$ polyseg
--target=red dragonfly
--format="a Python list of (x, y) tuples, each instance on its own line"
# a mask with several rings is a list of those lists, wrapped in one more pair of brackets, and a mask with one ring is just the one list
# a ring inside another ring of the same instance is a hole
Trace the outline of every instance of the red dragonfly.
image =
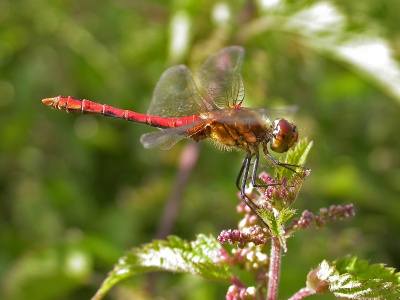
[[(298, 167), (281, 163), (268, 152), (268, 143), (271, 150), (280, 153), (286, 152), (298, 140), (298, 133), (295, 125), (282, 118), (271, 120), (267, 115), (270, 111), (262, 109), (243, 108), (242, 104), (245, 95), (241, 72), (244, 54), (244, 49), (237, 46), (231, 46), (223, 49), (206, 60), (198, 74), (198, 78), (206, 93), (204, 97), (199, 92), (187, 67), (183, 65), (174, 66), (164, 72), (157, 84), (147, 114), (142, 114), (127, 110), (118, 109), (105, 104), (101, 104), (87, 100), (81, 100), (71, 97), (58, 97), (43, 99), (42, 102), (48, 106), (69, 112), (92, 113), (119, 118), (156, 127), (162, 130), (144, 134), (140, 140), (145, 148), (159, 147), (165, 150), (172, 148), (177, 142), (185, 138), (193, 138), (196, 142), (209, 138), (222, 149), (239, 149), (244, 151), (246, 155), (241, 167), (235, 184), (241, 192), (241, 198), (257, 216), (259, 216), (250, 199), (246, 197), (245, 189), (252, 160), (254, 159), (251, 180), (253, 186), (257, 186), (255, 181), (259, 162), (259, 149), (261, 145), (264, 153), (274, 165), (285, 167), (293, 171), (290, 167)], [(264, 224), (266, 223), (259, 217)]]

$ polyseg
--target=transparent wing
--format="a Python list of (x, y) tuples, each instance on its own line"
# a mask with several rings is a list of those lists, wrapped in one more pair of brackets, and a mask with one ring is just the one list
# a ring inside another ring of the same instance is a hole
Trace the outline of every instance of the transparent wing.
[(237, 126), (242, 125), (269, 125), (274, 120), (279, 118), (283, 118), (288, 120), (292, 119), (292, 115), (293, 115), (297, 107), (293, 106), (287, 108), (269, 109), (247, 108), (243, 107), (237, 108), (228, 108), (218, 109), (211, 112), (207, 115), (207, 119), (211, 120), (215, 120), (221, 124), (225, 124)]
[(244, 54), (244, 49), (237, 46), (232, 46), (223, 49), (208, 59), (206, 61), (203, 65), (198, 74), (199, 80), (210, 98), (219, 108), (230, 107), (241, 104), (245, 95), (241, 72)]
[[(291, 107), (274, 109), (240, 108), (229, 108), (217, 109), (208, 113), (207, 116), (207, 120), (217, 120), (220, 124), (241, 125), (268, 125), (277, 118), (286, 118), (294, 113), (298, 109), (294, 106)], [(170, 150), (176, 143), (185, 138), (187, 138), (196, 133), (193, 129), (197, 127), (199, 131), (204, 127), (198, 126), (206, 121), (204, 120), (199, 120), (192, 123), (178, 127), (164, 129), (144, 134), (140, 140), (145, 148), (151, 148), (158, 147), (164, 150)]]
[(169, 135), (164, 132), (169, 130), (163, 130), (147, 133), (142, 135), (140, 140), (144, 147), (147, 148), (153, 148), (158, 147), (163, 150), (168, 150), (172, 148), (175, 144), (186, 137), (185, 135), (173, 135), (175, 134)]
[(268, 109), (260, 108), (252, 108), (242, 107), (238, 110), (242, 110), (247, 112), (244, 115), (252, 114), (251, 115), (259, 116), (257, 117), (264, 120), (266, 119), (270, 119), (272, 121), (278, 118), (284, 118), (289, 120), (293, 119), (298, 109), (298, 107), (294, 105), (293, 106), (289, 106), (277, 108), (266, 108)]
[(189, 130), (205, 121), (201, 120), (189, 124), (178, 127), (165, 129), (161, 129), (157, 131), (147, 133), (142, 135), (140, 139), (142, 145), (146, 148), (153, 148), (158, 147), (164, 150), (168, 150), (172, 148), (176, 143), (185, 138), (190, 137), (188, 131), (190, 131), (190, 134), (194, 134), (195, 132)]
[(148, 114), (159, 116), (171, 117), (175, 117), (191, 115), (198, 115), (203, 112), (206, 112), (212, 109), (212, 108), (200, 94), (195, 84), (192, 75), (185, 65), (179, 65), (170, 68), (165, 71), (158, 82), (154, 91), (152, 101), (148, 110)]

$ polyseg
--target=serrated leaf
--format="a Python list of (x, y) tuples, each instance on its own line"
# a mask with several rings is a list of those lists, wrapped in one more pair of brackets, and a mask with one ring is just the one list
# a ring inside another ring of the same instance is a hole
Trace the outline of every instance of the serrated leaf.
[(284, 251), (288, 250), (287, 249), (286, 244), (285, 229), (284, 231), (285, 226), (285, 222), (293, 216), (297, 211), (293, 209), (285, 208), (279, 212), (276, 210), (273, 212), (267, 209), (259, 209), (258, 212), (263, 220), (266, 222), (273, 236), (277, 237)]
[[(297, 143), (295, 147), (290, 149), (287, 153), (285, 161), (285, 163), (301, 166), (303, 166), (310, 151), (313, 144), (313, 142), (308, 140), (307, 138), (303, 138)], [(293, 171), (286, 169), (288, 168), (278, 167), (280, 168), (275, 168), (275, 178), (279, 178), (281, 179), (285, 177), (287, 178), (292, 175), (293, 175)]]
[(284, 226), (287, 221), (296, 214), (296, 209), (285, 208), (279, 213), (278, 218), (278, 223)]
[(387, 267), (383, 264), (377, 264), (371, 265), (368, 261), (364, 260), (360, 260), (359, 261), (357, 257), (347, 256), (337, 260), (334, 263), (339, 272), (346, 272), (358, 274), (358, 279), (365, 279), (361, 276), (368, 276), (365, 278), (379, 278), (384, 280), (396, 282), (400, 285), (400, 273), (396, 273), (394, 268)]
[(382, 264), (370, 265), (369, 262), (360, 260), (356, 257), (345, 257), (331, 263), (323, 261), (316, 270), (311, 271), (307, 279), (307, 286), (317, 293), (331, 293), (337, 297), (341, 297), (349, 299), (399, 299), (400, 295), (400, 290), (399, 273), (396, 274), (394, 269), (386, 267)]
[(120, 281), (138, 274), (153, 271), (166, 271), (190, 274), (196, 275), (204, 278), (214, 280), (228, 281), (233, 277), (226, 262), (221, 259), (221, 252), (222, 248), (217, 239), (211, 236), (199, 235), (195, 241), (189, 242), (183, 240), (175, 236), (168, 237), (168, 240), (156, 240), (149, 244), (142, 245), (140, 248), (135, 248), (131, 250), (124, 256), (120, 258), (118, 263), (109, 274), (92, 300), (97, 300), (102, 298), (109, 289)]

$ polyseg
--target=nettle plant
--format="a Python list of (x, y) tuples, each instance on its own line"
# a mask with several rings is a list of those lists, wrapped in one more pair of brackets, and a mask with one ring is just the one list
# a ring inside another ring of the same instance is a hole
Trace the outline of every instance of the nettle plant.
[[(97, 293), (92, 299), (99, 300), (116, 284), (122, 280), (143, 273), (157, 271), (192, 274), (206, 279), (226, 282), (230, 285), (227, 290), (226, 299), (278, 299), (278, 287), (282, 252), (287, 252), (287, 241), (298, 231), (306, 229), (311, 226), (320, 227), (325, 226), (327, 222), (331, 222), (354, 216), (354, 209), (352, 204), (322, 208), (316, 214), (305, 210), (299, 215), (297, 211), (291, 207), (297, 196), (306, 177), (310, 175), (310, 170), (304, 169), (295, 173), (283, 167), (276, 167), (273, 177), (264, 172), (259, 175), (260, 187), (247, 189), (246, 194), (256, 207), (256, 211), (262, 220), (268, 227), (257, 225), (259, 219), (249, 207), (242, 202), (237, 207), (237, 213), (244, 217), (239, 221), (237, 229), (223, 230), (217, 238), (211, 235), (199, 234), (194, 242), (185, 241), (176, 236), (171, 236), (166, 240), (157, 240), (130, 250), (122, 257), (105, 279)], [(382, 264), (373, 265), (354, 256), (349, 255), (334, 261), (323, 261), (308, 273), (305, 286), (293, 295), (290, 299), (303, 299), (314, 294), (325, 294), (348, 299), (400, 299), (400, 273), (395, 273), (395, 269), (386, 267)], [(285, 164), (303, 165), (313, 143), (303, 139), (287, 153)], [(252, 275), (253, 281), (250, 286), (240, 280), (235, 270), (246, 271)]]

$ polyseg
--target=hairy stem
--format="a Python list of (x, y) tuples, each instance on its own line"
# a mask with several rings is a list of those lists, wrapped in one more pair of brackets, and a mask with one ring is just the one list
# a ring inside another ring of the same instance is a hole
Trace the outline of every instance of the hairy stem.
[(268, 292), (268, 300), (276, 300), (278, 296), (278, 290), (280, 270), (281, 258), (281, 246), (278, 239), (272, 238), (271, 242), (272, 242), (271, 246), (270, 259), (269, 273)]
[(306, 287), (300, 290), (289, 299), (290, 300), (300, 300), (305, 298), (316, 293), (312, 290)]

